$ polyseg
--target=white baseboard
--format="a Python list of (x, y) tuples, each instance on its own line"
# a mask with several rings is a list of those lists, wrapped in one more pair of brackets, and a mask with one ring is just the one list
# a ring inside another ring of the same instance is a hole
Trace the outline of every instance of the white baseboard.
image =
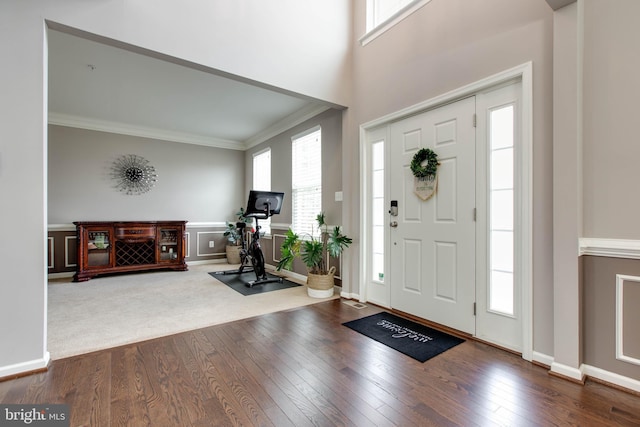
[(582, 367), (586, 375), (623, 388), (637, 392), (640, 392), (640, 381), (611, 372), (595, 367), (588, 365), (583, 365)]
[(186, 261), (187, 265), (195, 265), (216, 264), (227, 263), (227, 262), (226, 258), (223, 258), (219, 259), (202, 260), (192, 261)]
[(582, 369), (582, 365), (580, 368), (576, 368), (556, 362), (554, 361), (551, 365), (550, 371), (559, 375), (582, 382), (584, 381), (585, 375)]
[(638, 380), (599, 368), (590, 365), (582, 364), (579, 369), (553, 362), (553, 357), (541, 353), (533, 352), (533, 361), (549, 367), (550, 365), (551, 371), (566, 377), (582, 381), (585, 376), (600, 380), (612, 385), (636, 392), (640, 392), (640, 380)]
[(51, 273), (50, 273), (47, 275), (48, 279), (54, 279), (65, 278), (69, 278), (74, 276), (75, 272), (71, 271), (67, 272)]
[(340, 295), (342, 298), (354, 300), (362, 302), (360, 299), (360, 298), (359, 294), (355, 293), (351, 293), (345, 292), (344, 291), (340, 293)]
[(532, 361), (548, 367), (552, 365), (554, 360), (553, 357), (542, 353), (536, 352), (534, 351), (532, 355)]
[(42, 358), (6, 366), (0, 367), (0, 378), (10, 377), (16, 375), (28, 373), (41, 370), (47, 368), (50, 360), (50, 356), (49, 352), (45, 352), (44, 356)]
[[(307, 279), (307, 276), (287, 270), (281, 270), (277, 273), (287, 278), (291, 278), (294, 279), (303, 283), (306, 283)], [(267, 270), (276, 271), (276, 267), (269, 264), (265, 264), (265, 266)]]

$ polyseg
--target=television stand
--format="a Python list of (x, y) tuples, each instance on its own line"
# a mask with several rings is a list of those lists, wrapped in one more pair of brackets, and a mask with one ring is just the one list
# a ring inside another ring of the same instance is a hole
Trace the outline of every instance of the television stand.
[(166, 269), (184, 271), (188, 269), (185, 259), (185, 237), (186, 221), (135, 221), (119, 222), (95, 221), (93, 222), (75, 222), (77, 234), (78, 261), (74, 281), (79, 282), (86, 281), (98, 275), (160, 269)]

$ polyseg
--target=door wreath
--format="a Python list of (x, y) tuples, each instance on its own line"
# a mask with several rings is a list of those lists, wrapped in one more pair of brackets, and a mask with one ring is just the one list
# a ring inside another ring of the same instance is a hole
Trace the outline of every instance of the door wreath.
[(437, 187), (437, 180), (438, 158), (436, 153), (430, 149), (426, 148), (422, 148), (416, 152), (411, 162), (410, 167), (414, 177), (414, 193), (423, 200), (426, 201), (434, 195)]

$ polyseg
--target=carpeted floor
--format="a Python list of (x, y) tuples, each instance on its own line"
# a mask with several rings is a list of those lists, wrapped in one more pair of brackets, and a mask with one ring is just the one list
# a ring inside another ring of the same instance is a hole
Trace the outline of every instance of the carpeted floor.
[(306, 285), (245, 297), (211, 276), (207, 272), (235, 267), (225, 264), (192, 265), (187, 272), (158, 271), (154, 272), (97, 277), (86, 282), (74, 283), (69, 279), (50, 280), (48, 288), (48, 349), (53, 360), (208, 326), (316, 303), (324, 300), (308, 297)]

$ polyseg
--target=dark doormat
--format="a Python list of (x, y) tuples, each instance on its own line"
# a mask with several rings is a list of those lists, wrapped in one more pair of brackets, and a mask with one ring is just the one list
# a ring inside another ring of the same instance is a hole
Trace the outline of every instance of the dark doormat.
[[(246, 296), (284, 289), (302, 285), (283, 279), (282, 283), (277, 282), (273, 282), (261, 284), (256, 284), (251, 287), (247, 285), (248, 282), (257, 280), (254, 272), (250, 271), (239, 274), (220, 274), (223, 272), (210, 272), (209, 274), (216, 279), (219, 280), (236, 291)], [(267, 273), (268, 278), (275, 278), (278, 277)]]
[(425, 361), (465, 341), (465, 340), (397, 316), (386, 311), (370, 316), (344, 323), (344, 325), (362, 334), (409, 356), (421, 362)]

